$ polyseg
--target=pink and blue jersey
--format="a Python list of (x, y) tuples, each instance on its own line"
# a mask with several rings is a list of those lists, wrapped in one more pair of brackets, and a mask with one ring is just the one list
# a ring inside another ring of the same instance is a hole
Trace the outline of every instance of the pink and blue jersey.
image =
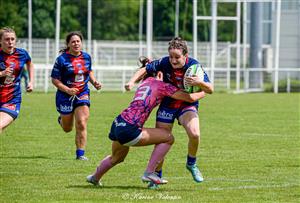
[[(185, 64), (183, 68), (177, 69), (173, 69), (173, 68), (169, 60), (169, 55), (158, 60), (155, 60), (150, 63), (146, 65), (146, 69), (147, 73), (151, 74), (155, 72), (162, 71), (164, 76), (163, 81), (167, 83), (170, 83), (177, 87), (184, 90), (183, 85), (183, 81), (184, 75), (189, 66), (200, 63), (196, 60), (192, 58), (188, 57)], [(162, 101), (162, 106), (165, 106), (171, 108), (179, 108), (191, 105), (192, 104), (179, 100), (177, 100), (167, 97)], [(204, 77), (204, 81), (206, 82), (210, 82), (207, 74), (205, 73)], [(198, 104), (198, 101), (193, 104), (196, 105)]]
[(31, 59), (29, 55), (26, 50), (18, 48), (16, 48), (12, 54), (8, 54), (3, 51), (4, 50), (0, 49), (0, 71), (2, 71), (8, 68), (12, 69), (13, 71), (12, 75), (4, 77), (0, 77), (0, 104), (9, 102), (13, 99), (18, 99), (20, 103), (21, 101), (21, 72), (22, 72), (25, 65), (25, 64), (29, 64), (31, 63)]
[(121, 117), (127, 122), (136, 126), (141, 127), (143, 126), (150, 114), (153, 109), (159, 104), (160, 104), (164, 97), (173, 95), (173, 94), (180, 89), (168, 83), (157, 80), (153, 77), (149, 77), (141, 83), (136, 91), (133, 101), (129, 104), (131, 105), (121, 113)]
[(82, 53), (78, 56), (71, 55), (68, 51), (63, 53), (58, 57), (57, 58), (52, 71), (51, 76), (52, 78), (60, 80), (62, 83), (70, 88), (78, 88), (79, 90), (78, 94), (79, 94), (85, 91), (88, 91), (88, 84), (89, 78), (90, 80), (89, 74), (91, 70), (91, 59), (90, 55), (85, 52), (80, 52)]

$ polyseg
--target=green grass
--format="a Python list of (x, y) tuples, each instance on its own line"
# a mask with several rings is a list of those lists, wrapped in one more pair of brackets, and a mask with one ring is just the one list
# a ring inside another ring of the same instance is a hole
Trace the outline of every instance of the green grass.
[[(102, 158), (109, 154), (111, 149), (111, 143), (107, 136), (112, 120), (121, 110), (127, 106), (132, 97), (132, 93), (92, 93), (92, 100), (91, 113), (88, 125), (88, 141), (87, 150), (88, 162), (76, 161), (74, 155), (75, 148), (74, 139), (74, 132), (66, 134), (60, 128), (57, 123), (57, 114), (54, 103), (55, 98), (54, 94), (27, 94), (23, 95), (23, 101), (19, 118), (0, 135), (1, 156), (0, 161), (0, 202), (132, 202), (272, 202), (300, 202), (300, 136), (299, 132), (300, 120), (299, 116), (300, 94), (244, 94), (240, 95), (226, 94), (215, 94), (207, 97), (202, 101), (199, 113), (201, 122), (201, 144), (198, 157), (198, 162), (206, 181), (200, 184), (194, 183), (190, 175), (185, 168), (187, 148), (187, 137), (182, 127), (176, 124), (173, 131), (176, 140), (166, 159), (164, 167), (164, 175), (169, 180), (168, 184), (155, 191), (150, 190), (139, 180), (145, 168), (153, 147), (132, 148), (125, 162), (115, 167), (104, 176), (102, 180), (105, 188), (97, 188), (85, 182), (85, 177), (94, 171), (96, 166)], [(154, 126), (155, 115), (153, 112), (146, 126)]]

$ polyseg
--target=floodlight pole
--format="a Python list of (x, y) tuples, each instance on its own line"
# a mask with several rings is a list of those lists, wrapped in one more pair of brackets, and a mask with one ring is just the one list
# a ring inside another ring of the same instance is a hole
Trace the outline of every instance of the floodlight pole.
[(32, 53), (32, 0), (28, 0), (28, 50), (30, 56)]
[(212, 0), (212, 4), (211, 11), (212, 15), (211, 22), (211, 57), (211, 71), (210, 78), (213, 85), (214, 83), (214, 78), (215, 60), (216, 52), (217, 34), (217, 0)]
[(281, 22), (280, 24), (281, 14), (281, 0), (278, 0), (277, 3), (276, 23), (276, 33), (275, 54), (275, 66), (274, 83), (274, 93), (278, 93), (278, 82), (279, 76), (278, 78), (279, 72), (279, 55), (280, 37), (280, 28)]
[(176, 0), (175, 11), (175, 37), (178, 37), (179, 35), (179, 0)]
[(56, 40), (55, 46), (56, 44), (55, 49), (56, 53), (58, 53), (59, 49), (60, 32), (60, 14), (61, 0), (56, 0), (56, 27), (55, 42)]
[(143, 43), (142, 39), (143, 41), (143, 35), (142, 37), (143, 33), (143, 8), (144, 0), (140, 0), (139, 16), (139, 56), (142, 56), (143, 54)]
[(87, 46), (88, 53), (91, 53), (91, 48), (92, 32), (92, 0), (88, 0), (88, 23), (87, 21), (88, 25), (88, 33), (87, 31), (88, 37), (88, 48)]
[(152, 58), (152, 45), (153, 29), (153, 0), (147, 0), (147, 57)]
[(197, 58), (197, 0), (193, 0), (193, 56), (196, 60)]

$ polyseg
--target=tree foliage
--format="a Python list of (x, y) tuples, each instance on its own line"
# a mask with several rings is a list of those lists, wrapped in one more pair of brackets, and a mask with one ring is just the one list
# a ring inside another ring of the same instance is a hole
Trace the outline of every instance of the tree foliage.
[[(139, 36), (139, 14), (140, 0), (92, 0), (92, 39), (111, 40), (138, 40)], [(32, 0), (32, 34), (34, 38), (55, 38), (56, 8), (56, 0)], [(80, 30), (86, 38), (87, 36), (87, 16), (88, 0), (61, 0), (60, 31), (61, 39), (69, 32), (75, 30)], [(175, 36), (175, 4), (176, 0), (153, 0), (153, 40), (168, 40)], [(22, 0), (0, 0), (0, 26), (11, 26), (16, 30), (18, 37), (28, 38), (28, 1)], [(179, 35), (185, 39), (190, 41), (193, 37), (193, 0), (179, 0)], [(235, 41), (235, 23), (229, 23), (221, 20), (218, 24), (218, 41)], [(210, 21), (198, 21), (198, 40), (203, 41), (208, 41), (210, 37)], [(210, 4), (210, 0), (198, 0), (198, 6), (197, 11), (199, 15), (209, 16), (211, 12)], [(225, 5), (218, 6), (218, 15), (224, 15), (231, 16), (235, 15), (235, 4)], [(143, 0), (143, 37), (145, 40), (146, 32), (146, 7), (147, 1)]]

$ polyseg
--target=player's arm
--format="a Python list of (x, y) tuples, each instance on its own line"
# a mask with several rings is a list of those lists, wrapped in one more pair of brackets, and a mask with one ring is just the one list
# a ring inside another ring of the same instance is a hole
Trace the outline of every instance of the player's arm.
[(72, 96), (77, 94), (79, 90), (76, 88), (70, 88), (63, 84), (60, 80), (53, 78), (52, 77), (52, 82), (55, 87), (61, 91), (66, 93)]
[(146, 69), (147, 68), (143, 67), (141, 68), (133, 75), (129, 81), (125, 86), (125, 89), (128, 91), (130, 91), (133, 87), (136, 82), (141, 80), (146, 74)]
[(33, 90), (34, 76), (34, 66), (32, 62), (30, 61), (28, 62), (26, 63), (28, 64), (26, 64), (29, 76), (29, 80), (28, 85), (26, 90), (27, 92), (31, 92)]
[(182, 100), (187, 102), (192, 103), (199, 100), (200, 99), (204, 98), (206, 93), (203, 91), (198, 92), (194, 93), (190, 93), (190, 94), (186, 92), (183, 91), (183, 90), (179, 90), (177, 91), (172, 95), (170, 97), (177, 100)]
[(90, 79), (89, 80), (94, 87), (98, 90), (101, 89), (102, 85), (101, 83), (97, 81), (94, 75), (93, 71), (90, 71), (89, 75)]
[(213, 85), (209, 82), (202, 81), (197, 77), (186, 77), (186, 81), (188, 85), (193, 86), (198, 86), (205, 92), (209, 94), (212, 94), (214, 90)]

